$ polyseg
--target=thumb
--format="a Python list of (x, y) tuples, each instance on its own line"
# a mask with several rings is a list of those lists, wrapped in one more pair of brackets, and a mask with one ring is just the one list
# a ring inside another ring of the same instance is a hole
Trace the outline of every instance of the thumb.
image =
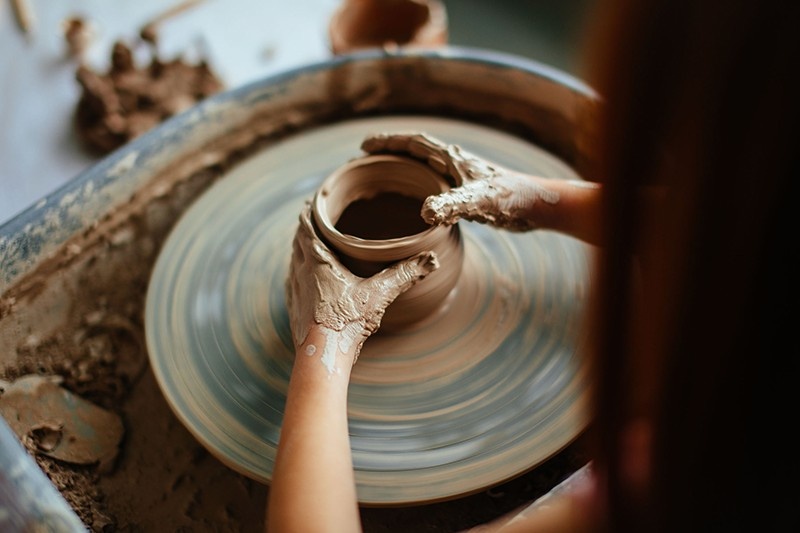
[(454, 225), (461, 217), (468, 218), (474, 217), (479, 212), (485, 209), (485, 205), (494, 195), (493, 187), (488, 180), (476, 180), (454, 188), (440, 194), (428, 197), (423, 204), (421, 215), (425, 222), (432, 225)]
[(419, 281), (426, 277), (430, 273), (439, 268), (438, 258), (434, 252), (423, 252), (399, 262), (383, 270), (366, 281), (370, 289), (376, 289), (385, 296), (385, 307), (393, 302), (398, 296), (406, 291)]

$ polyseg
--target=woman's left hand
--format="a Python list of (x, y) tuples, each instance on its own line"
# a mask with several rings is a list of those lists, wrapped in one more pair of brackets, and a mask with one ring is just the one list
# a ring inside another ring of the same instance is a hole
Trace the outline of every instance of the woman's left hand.
[(300, 223), (294, 238), (290, 273), (287, 283), (287, 302), (291, 328), (296, 350), (303, 345), (312, 326), (317, 325), (329, 336), (335, 338), (340, 353), (354, 352), (350, 348), (355, 346), (353, 364), (365, 340), (378, 329), (386, 308), (400, 295), (439, 266), (435, 254), (431, 252), (423, 252), (393, 265), (369, 278), (361, 278), (351, 273), (336, 257), (314, 231), (311, 220), (311, 207), (307, 202), (298, 218)]

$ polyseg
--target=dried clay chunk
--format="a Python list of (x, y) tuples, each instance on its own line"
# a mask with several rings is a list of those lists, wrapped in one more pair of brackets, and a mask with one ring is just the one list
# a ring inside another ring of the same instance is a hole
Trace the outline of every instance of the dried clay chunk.
[(84, 65), (79, 66), (76, 77), (83, 91), (75, 113), (75, 126), (79, 137), (89, 151), (100, 154), (106, 154), (144, 133), (168, 118), (190, 107), (201, 100), (221, 90), (224, 86), (205, 61), (192, 65), (180, 59), (164, 62), (154, 55), (149, 65), (140, 68), (136, 66), (131, 49), (122, 42), (117, 42), (112, 49), (110, 70), (105, 74), (96, 72)]
[(0, 414), (26, 446), (36, 452), (71, 464), (98, 464), (102, 466), (111, 464), (117, 456), (124, 429), (120, 417), (87, 401), (59, 386), (60, 378), (56, 376), (27, 375), (10, 382), (0, 381)]

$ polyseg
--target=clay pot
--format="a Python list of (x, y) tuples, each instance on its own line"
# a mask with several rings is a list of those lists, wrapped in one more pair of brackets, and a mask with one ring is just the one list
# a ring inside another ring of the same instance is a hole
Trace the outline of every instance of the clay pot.
[(363, 277), (371, 276), (395, 262), (425, 251), (434, 251), (437, 255), (440, 267), (395, 300), (387, 309), (381, 323), (381, 331), (398, 331), (439, 312), (460, 277), (463, 261), (463, 244), (458, 226), (428, 226), (419, 215), (424, 198), (448, 190), (450, 186), (443, 176), (418, 160), (392, 155), (371, 155), (352, 160), (336, 170), (325, 179), (315, 195), (312, 208), (313, 219), (320, 236), (354, 274)]
[(409, 46), (432, 47), (446, 45), (448, 38), (447, 17), (444, 5), (440, 0), (344, 0), (341, 6), (334, 12), (329, 25), (329, 35), (332, 52), (336, 55), (367, 48), (394, 46)]

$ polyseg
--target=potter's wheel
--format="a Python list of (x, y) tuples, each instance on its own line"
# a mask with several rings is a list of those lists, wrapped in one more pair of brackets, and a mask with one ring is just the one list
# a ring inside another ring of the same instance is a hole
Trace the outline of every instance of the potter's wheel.
[[(349, 421), (358, 496), (362, 503), (376, 505), (408, 504), (450, 498), (485, 488), (531, 469), (568, 445), (585, 428), (587, 383), (583, 358), (577, 353), (582, 337), (582, 315), (587, 289), (589, 248), (576, 240), (547, 231), (515, 234), (461, 221), (466, 256), (463, 274), (442, 314), (401, 334), (376, 334), (366, 344), (352, 375), (349, 399)], [(297, 219), (303, 202), (311, 197), (325, 175), (358, 154), (360, 142), (370, 132), (422, 130), (507, 166), (545, 176), (577, 178), (567, 165), (535, 146), (495, 130), (468, 122), (428, 117), (379, 117), (338, 123), (304, 132), (262, 151), (234, 168), (187, 210), (166, 241), (155, 266), (147, 295), (146, 330), (151, 364), (167, 400), (182, 422), (212, 453), (233, 468), (264, 483), (270, 480), (293, 355), (291, 337), (284, 302), (284, 286)]]

